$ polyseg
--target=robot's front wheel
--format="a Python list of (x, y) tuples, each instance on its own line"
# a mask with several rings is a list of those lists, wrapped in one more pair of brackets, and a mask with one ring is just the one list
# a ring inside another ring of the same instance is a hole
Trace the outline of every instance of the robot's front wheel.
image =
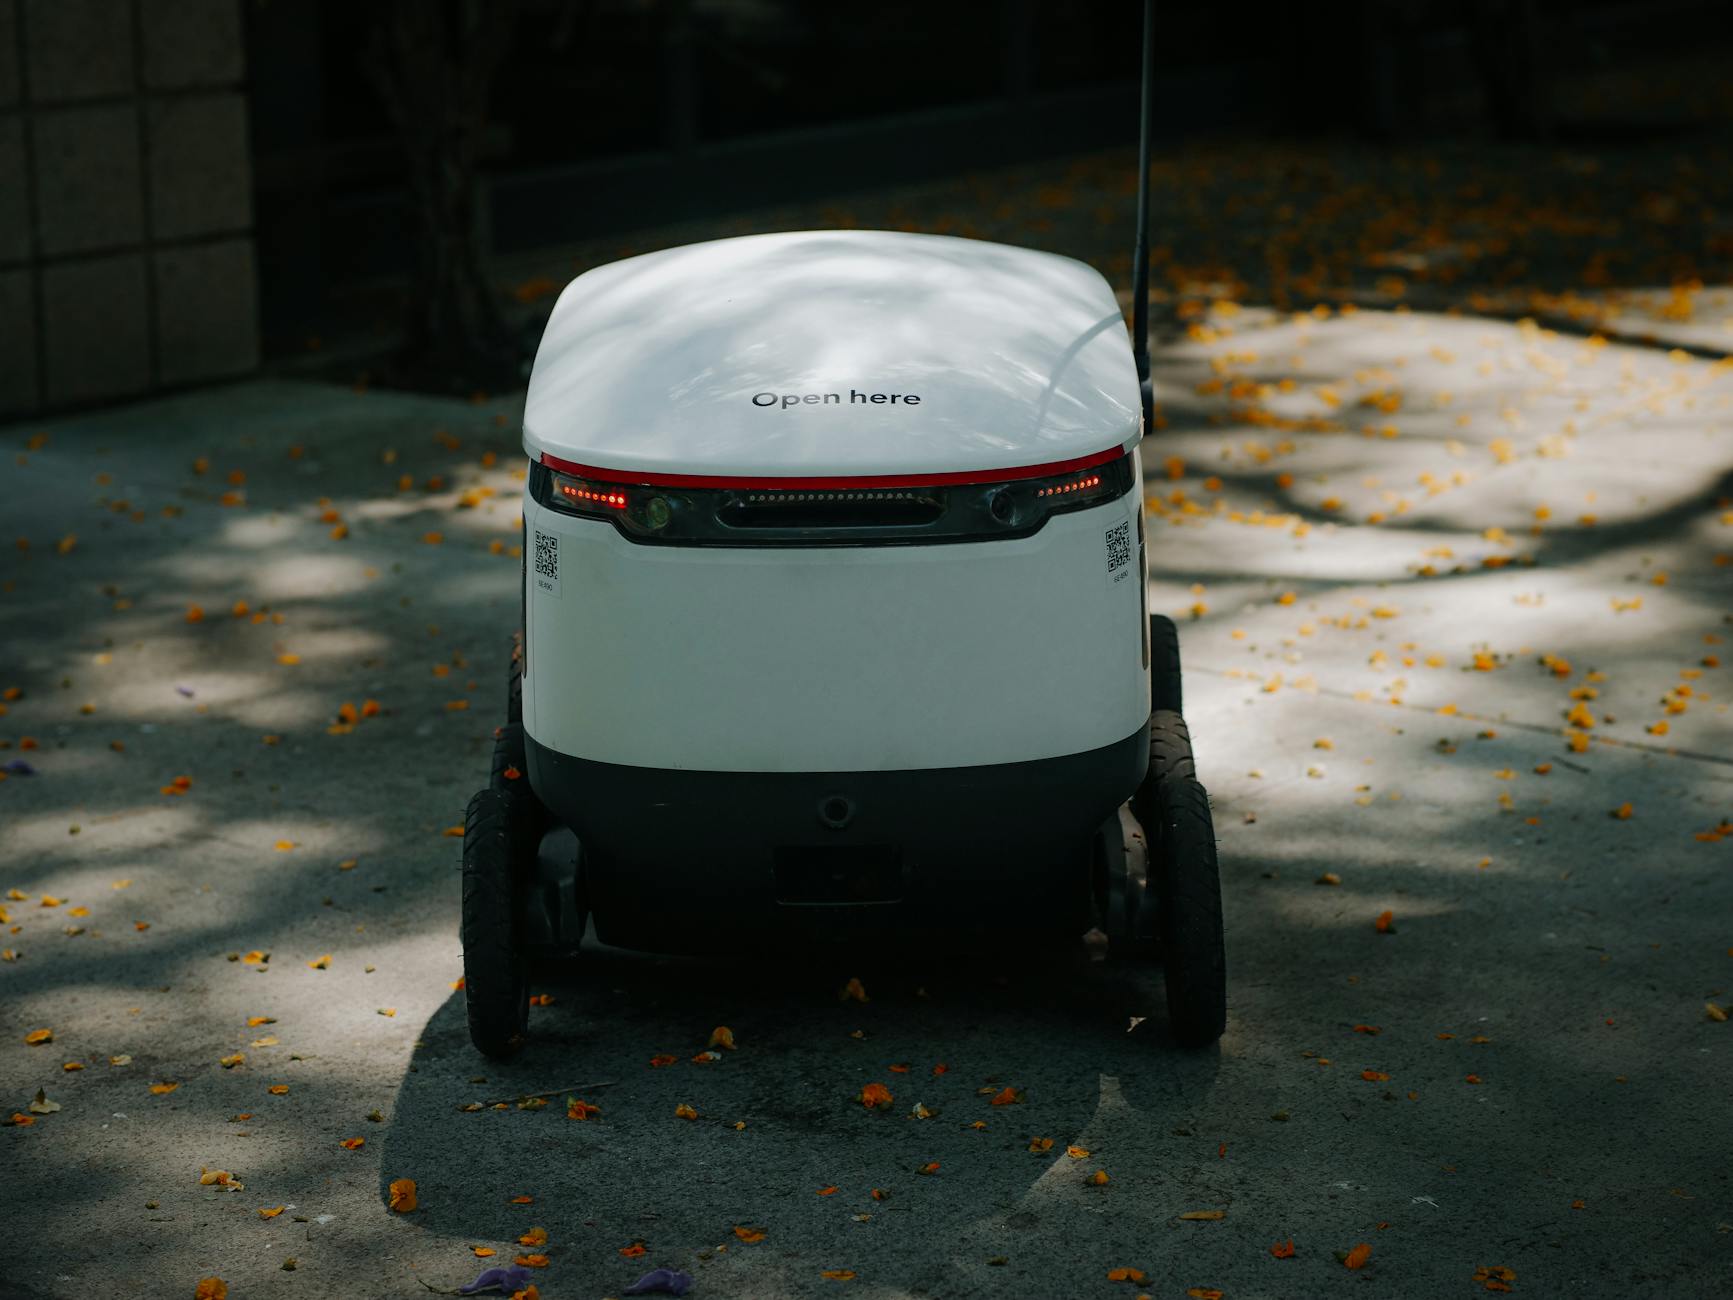
[(530, 865), (523, 850), (526, 809), (521, 798), (509, 790), (489, 789), (478, 792), (470, 802), (465, 820), (461, 933), (468, 1026), (473, 1044), (485, 1055), (499, 1059), (514, 1054), (526, 1040), (529, 1008), (529, 962), (522, 935), (522, 916)]

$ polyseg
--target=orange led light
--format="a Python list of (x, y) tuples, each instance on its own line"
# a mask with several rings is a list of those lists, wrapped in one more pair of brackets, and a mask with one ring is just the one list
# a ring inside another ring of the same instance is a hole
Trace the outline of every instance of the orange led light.
[(559, 491), (569, 499), (618, 508), (624, 508), (627, 503), (626, 497), (621, 493), (605, 493), (597, 492), (569, 483), (558, 483)]
[(1099, 485), (1102, 481), (1099, 475), (1092, 475), (1086, 478), (1067, 484), (1051, 486), (1037, 490), (1036, 497), (1043, 498), (1088, 489)]

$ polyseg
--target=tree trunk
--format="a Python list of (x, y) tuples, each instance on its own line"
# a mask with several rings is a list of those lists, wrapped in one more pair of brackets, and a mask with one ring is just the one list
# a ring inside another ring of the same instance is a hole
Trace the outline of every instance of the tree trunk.
[(517, 0), (381, 0), (366, 67), (397, 131), (403, 148), (414, 211), (417, 246), (405, 328), (404, 362), (410, 377), (458, 390), (493, 387), (518, 380), (518, 350), (486, 271), (486, 257), (476, 220), (481, 200), (478, 166), (494, 78), (503, 64), (516, 18)]

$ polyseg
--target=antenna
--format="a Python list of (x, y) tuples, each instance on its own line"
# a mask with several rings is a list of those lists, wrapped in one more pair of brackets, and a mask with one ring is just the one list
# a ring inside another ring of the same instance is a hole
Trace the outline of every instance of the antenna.
[(1134, 358), (1140, 385), (1144, 431), (1146, 435), (1152, 430), (1153, 394), (1148, 336), (1149, 186), (1152, 84), (1154, 41), (1154, 0), (1145, 0), (1140, 104), (1141, 112), (1138, 158), (1138, 195), (1132, 277)]

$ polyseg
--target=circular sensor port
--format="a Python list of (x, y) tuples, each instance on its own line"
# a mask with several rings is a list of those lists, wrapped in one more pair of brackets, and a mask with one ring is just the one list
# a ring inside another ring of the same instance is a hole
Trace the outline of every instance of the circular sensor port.
[(818, 814), (820, 823), (833, 830), (844, 830), (853, 820), (855, 810), (853, 802), (847, 796), (836, 794), (825, 797), (819, 805)]

